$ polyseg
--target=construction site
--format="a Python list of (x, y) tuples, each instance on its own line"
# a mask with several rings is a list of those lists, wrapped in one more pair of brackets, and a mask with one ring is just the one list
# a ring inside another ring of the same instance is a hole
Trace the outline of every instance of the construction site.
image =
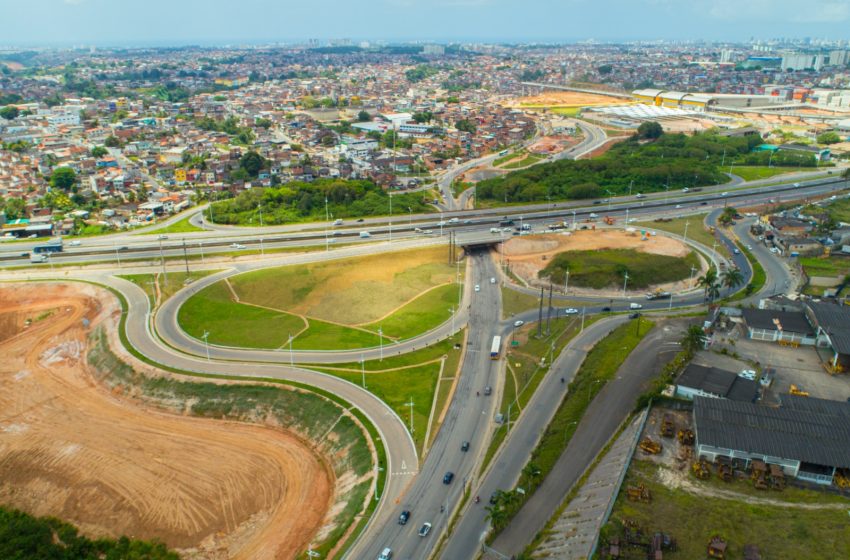
[(25, 285), (8, 285), (0, 289), (0, 345), (4, 358), (0, 371), (0, 407), (4, 412), (0, 425), (0, 497), (3, 503), (38, 516), (55, 516), (72, 523), (91, 538), (127, 536), (160, 540), (186, 558), (209, 559), (240, 558), (291, 558), (305, 548), (323, 526), (334, 499), (336, 481), (332, 470), (317, 451), (294, 433), (271, 426), (188, 416), (184, 403), (173, 401), (165, 408), (149, 406), (132, 397), (133, 387), (123, 385), (106, 386), (87, 358), (92, 349), (91, 334), (101, 328), (117, 337), (117, 321), (121, 312), (116, 301), (94, 286), (36, 283)]

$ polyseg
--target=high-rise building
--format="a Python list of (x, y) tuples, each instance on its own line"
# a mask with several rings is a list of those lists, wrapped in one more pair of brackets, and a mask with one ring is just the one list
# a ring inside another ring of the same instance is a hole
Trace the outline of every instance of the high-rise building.
[(445, 52), (445, 48), (443, 45), (433, 44), (428, 44), (423, 47), (423, 54), (428, 55), (443, 55)]

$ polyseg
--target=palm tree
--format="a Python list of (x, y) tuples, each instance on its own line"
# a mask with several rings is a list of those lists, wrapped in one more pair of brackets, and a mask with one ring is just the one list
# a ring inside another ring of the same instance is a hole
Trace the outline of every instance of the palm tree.
[(714, 285), (717, 281), (717, 273), (716, 268), (710, 267), (704, 275), (698, 279), (698, 285), (703, 287), (706, 299), (708, 298), (709, 288)]
[(707, 297), (710, 303), (713, 303), (720, 295), (720, 283), (716, 282), (706, 287), (707, 293)]
[(724, 272), (722, 279), (722, 284), (731, 290), (742, 284), (744, 280), (743, 273), (737, 268), (731, 268)]
[(701, 327), (697, 325), (691, 325), (685, 333), (680, 343), (684, 351), (690, 355), (692, 355), (698, 350), (704, 347), (706, 337), (705, 333)]

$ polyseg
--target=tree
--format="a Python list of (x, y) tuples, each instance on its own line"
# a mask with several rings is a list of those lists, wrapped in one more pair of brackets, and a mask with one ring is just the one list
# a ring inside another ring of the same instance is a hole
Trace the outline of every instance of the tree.
[(698, 279), (698, 285), (704, 288), (705, 297), (708, 298), (709, 288), (715, 285), (717, 281), (717, 271), (713, 267), (708, 269), (704, 275)]
[(639, 138), (652, 139), (660, 138), (663, 133), (663, 129), (659, 123), (652, 121), (646, 121), (639, 126), (637, 130), (637, 134)]
[(91, 156), (95, 158), (100, 158), (107, 155), (109, 151), (105, 147), (101, 146), (96, 146), (91, 149)]
[(691, 325), (688, 328), (680, 342), (682, 348), (688, 355), (692, 356), (699, 350), (703, 348), (707, 337), (703, 329), (698, 325)]
[(721, 224), (728, 225), (734, 220), (738, 213), (736, 209), (728, 206), (723, 209), (721, 216), (718, 219)]
[(256, 121), (256, 126), (266, 129), (269, 129), (272, 125), (273, 124), (271, 120), (266, 118), (261, 118)]
[(837, 133), (833, 131), (829, 131), (821, 134), (817, 136), (817, 143), (821, 144), (825, 144), (829, 145), (838, 143), (842, 141), (841, 137)]
[(433, 119), (433, 114), (429, 111), (423, 111), (421, 112), (417, 112), (413, 114), (412, 119), (417, 123), (430, 123)]
[(111, 148), (115, 148), (120, 147), (120, 140), (116, 137), (113, 134), (105, 139), (104, 144), (107, 147)]
[(605, 64), (598, 67), (597, 70), (601, 75), (605, 75), (610, 74), (613, 70), (613, 66), (609, 64)]
[(467, 119), (460, 119), (455, 124), (456, 129), (460, 131), (466, 132), (471, 134), (475, 133), (476, 129), (475, 125)]
[(0, 117), (1, 117), (7, 120), (12, 120), (18, 117), (20, 113), (17, 107), (11, 106), (7, 106), (0, 109)]
[(254, 151), (249, 151), (244, 154), (240, 160), (240, 168), (245, 170), (246, 173), (251, 177), (257, 177), (260, 171), (266, 164), (266, 160), (261, 155)]
[(50, 178), (50, 183), (52, 187), (64, 191), (68, 191), (76, 182), (76, 173), (69, 167), (61, 167), (53, 170), (53, 172)]
[(722, 282), (724, 286), (730, 289), (733, 289), (742, 284), (744, 279), (742, 272), (737, 268), (731, 268), (723, 273), (722, 278)]
[(366, 122), (370, 120), (371, 120), (371, 118), (368, 112), (364, 110), (362, 110), (358, 112), (357, 119), (358, 122)]
[(26, 201), (21, 198), (10, 198), (5, 200), (3, 204), (0, 207), (5, 214), (7, 219), (12, 220), (26, 217)]

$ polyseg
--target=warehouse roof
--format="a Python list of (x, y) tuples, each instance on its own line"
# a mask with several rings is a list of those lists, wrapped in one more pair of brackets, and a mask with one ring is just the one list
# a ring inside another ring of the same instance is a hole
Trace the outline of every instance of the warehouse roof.
[(676, 382), (678, 386), (699, 390), (723, 398), (751, 402), (756, 395), (757, 387), (756, 382), (739, 376), (733, 372), (713, 367), (704, 366), (692, 363), (685, 369)]
[(811, 310), (814, 316), (816, 324), (824, 330), (828, 334), (834, 350), (841, 354), (850, 354), (850, 308), (836, 304), (820, 303), (812, 302), (807, 305)]
[(775, 330), (809, 336), (814, 335), (813, 330), (803, 312), (788, 312), (766, 309), (743, 309), (743, 317), (747, 326), (758, 329)]
[(734, 450), (832, 467), (850, 468), (850, 404), (811, 398), (806, 403), (783, 396), (783, 407), (776, 408), (750, 403), (702, 397), (694, 398), (694, 418), (698, 443), (718, 448)]

